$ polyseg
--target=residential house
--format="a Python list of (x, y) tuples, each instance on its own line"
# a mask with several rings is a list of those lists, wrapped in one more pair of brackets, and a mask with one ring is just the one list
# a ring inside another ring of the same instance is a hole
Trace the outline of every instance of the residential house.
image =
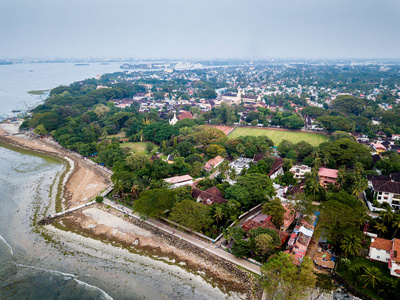
[(376, 153), (380, 155), (381, 154), (387, 150), (385, 146), (381, 143), (371, 143), (371, 147), (376, 151)]
[(219, 155), (214, 158), (207, 161), (204, 167), (206, 171), (210, 171), (214, 168), (217, 168), (224, 160), (224, 158)]
[(278, 229), (276, 227), (272, 222), (271, 220), (271, 216), (260, 213), (259, 213), (248, 218), (241, 226), (247, 233), (250, 229), (255, 229), (261, 227), (271, 229), (277, 232), (278, 235), (281, 241), (281, 245), (276, 248), (278, 248), (282, 247), (285, 244), (289, 237), (289, 234)]
[(304, 165), (300, 165), (302, 166), (294, 165), (289, 171), (293, 173), (295, 179), (304, 179), (305, 177), (305, 173), (310, 173), (311, 171), (311, 167)]
[(229, 202), (225, 199), (224, 199), (222, 194), (218, 189), (217, 187), (211, 187), (211, 188), (204, 191), (201, 190), (195, 187), (192, 190), (192, 197), (198, 202), (202, 202), (202, 203), (207, 205), (211, 205), (215, 203), (221, 204)]
[(179, 120), (180, 121), (187, 118), (189, 119), (193, 119), (193, 114), (192, 116), (191, 112), (187, 111), (184, 111), (179, 115), (177, 117)]
[(282, 175), (284, 174), (283, 165), (283, 158), (278, 157), (276, 158), (275, 158), (274, 162), (268, 174), (268, 175), (271, 179), (275, 179), (278, 175)]
[(332, 185), (338, 186), (337, 180), (338, 174), (338, 170), (334, 169), (324, 168), (320, 168), (319, 171), (318, 175), (319, 177), (319, 182), (322, 187), (327, 188), (329, 184), (334, 184)]
[(243, 169), (247, 169), (250, 167), (250, 163), (254, 161), (253, 160), (249, 158), (247, 158), (241, 157), (230, 163), (230, 167), (236, 170), (236, 174), (240, 174)]
[(369, 258), (375, 260), (383, 262), (388, 263), (388, 267), (390, 271), (390, 275), (400, 277), (400, 239), (395, 239), (389, 240), (377, 237), (373, 237), (371, 240), (371, 243), (369, 251)]
[(377, 175), (379, 176), (367, 176), (369, 188), (371, 188), (375, 195), (377, 200), (380, 204), (387, 203), (392, 207), (397, 210), (400, 208), (400, 177), (398, 173), (390, 175), (392, 177), (383, 176)]
[(184, 175), (180, 176), (177, 176), (169, 178), (164, 179), (165, 182), (172, 184), (172, 188), (175, 188), (180, 187), (186, 185), (192, 185), (193, 183), (193, 178), (189, 175)]

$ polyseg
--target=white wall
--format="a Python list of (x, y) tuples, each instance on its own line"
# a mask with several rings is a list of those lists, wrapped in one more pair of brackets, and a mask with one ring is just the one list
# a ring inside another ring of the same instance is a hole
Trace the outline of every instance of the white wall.
[(385, 250), (378, 249), (376, 248), (370, 247), (369, 254), (370, 258), (375, 260), (387, 263), (389, 261), (390, 257), (390, 253), (386, 253), (388, 252)]

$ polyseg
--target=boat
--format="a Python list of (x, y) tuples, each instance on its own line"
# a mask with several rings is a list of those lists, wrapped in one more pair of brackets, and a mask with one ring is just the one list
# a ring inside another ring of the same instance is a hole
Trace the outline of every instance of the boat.
[(90, 64), (84, 63), (76, 63), (75, 66), (87, 66)]

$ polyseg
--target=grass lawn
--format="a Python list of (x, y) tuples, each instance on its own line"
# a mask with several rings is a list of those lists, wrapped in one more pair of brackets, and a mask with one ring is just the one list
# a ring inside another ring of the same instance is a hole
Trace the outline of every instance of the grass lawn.
[[(388, 264), (381, 262), (375, 261), (371, 261), (365, 258), (361, 257), (353, 257), (349, 258), (351, 262), (350, 269), (355, 266), (359, 266), (367, 268), (370, 267), (375, 267), (380, 270), (382, 274), (382, 278), (387, 278), (396, 279), (395, 277), (391, 276), (388, 268)], [(362, 292), (376, 299), (384, 299), (377, 296), (377, 288), (373, 289), (371, 285), (364, 289), (363, 287), (364, 283), (362, 278), (357, 284), (357, 289)], [(338, 273), (354, 286), (355, 281), (359, 279), (354, 277), (349, 270), (344, 270), (341, 264), (340, 264), (337, 270)]]
[[(148, 153), (146, 150), (146, 144), (149, 142), (125, 142), (120, 144), (121, 148), (129, 148), (135, 153), (140, 153), (148, 155)], [(154, 144), (154, 147), (152, 152), (157, 149), (158, 146)]]
[(301, 141), (305, 141), (309, 143), (314, 146), (317, 146), (322, 143), (328, 141), (328, 135), (310, 133), (304, 132), (296, 132), (267, 129), (250, 128), (242, 127), (237, 127), (229, 136), (229, 138), (235, 138), (248, 135), (253, 136), (267, 136), (273, 141), (275, 146), (279, 145), (280, 142), (285, 139), (290, 141), (294, 143)]

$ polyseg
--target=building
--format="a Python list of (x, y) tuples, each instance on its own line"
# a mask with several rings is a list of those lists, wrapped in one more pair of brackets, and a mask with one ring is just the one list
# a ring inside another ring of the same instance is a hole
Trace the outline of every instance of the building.
[(210, 171), (214, 168), (218, 167), (224, 160), (224, 158), (219, 155), (214, 158), (207, 161), (204, 167), (206, 171)]
[(392, 207), (397, 210), (400, 208), (400, 179), (399, 173), (391, 174), (391, 177), (383, 176), (377, 175), (379, 176), (368, 176), (368, 184), (370, 189), (374, 192), (374, 197), (376, 194), (376, 199), (380, 204), (387, 203)]
[(163, 180), (166, 182), (172, 184), (172, 188), (175, 188), (180, 187), (186, 185), (192, 185), (193, 183), (193, 178), (189, 175), (185, 175), (181, 176), (177, 176), (165, 179)]
[(373, 237), (371, 240), (371, 243), (369, 251), (369, 258), (375, 260), (377, 260), (383, 262), (388, 263), (390, 258), (390, 252), (392, 248), (392, 241), (390, 240), (385, 239), (377, 237)]
[(224, 199), (222, 194), (218, 189), (217, 187), (211, 187), (211, 188), (204, 191), (194, 187), (192, 190), (192, 197), (198, 202), (202, 202), (202, 203), (207, 205), (211, 205), (215, 203), (221, 204), (229, 202), (225, 199)]
[(274, 162), (268, 174), (268, 175), (271, 179), (275, 179), (278, 175), (282, 175), (284, 174), (283, 165), (283, 158), (278, 157), (276, 158), (275, 158)]
[(193, 119), (193, 114), (192, 116), (191, 112), (187, 111), (184, 111), (179, 115), (177, 117), (179, 120), (180, 121), (187, 118), (189, 119)]
[(376, 152), (376, 153), (380, 155), (381, 154), (387, 150), (385, 146), (381, 143), (372, 143), (371, 146)]
[(179, 120), (176, 116), (175, 112), (174, 115), (174, 117), (173, 118), (169, 120), (169, 125), (173, 125), (172, 126), (176, 124)]
[(305, 177), (305, 173), (310, 173), (311, 171), (311, 167), (304, 165), (300, 165), (302, 166), (294, 165), (289, 171), (294, 174), (294, 178), (297, 179), (304, 179)]
[(400, 239), (395, 239), (389, 240), (376, 237), (371, 238), (371, 245), (369, 251), (369, 258), (375, 260), (383, 262), (388, 263), (388, 267), (390, 271), (390, 275), (400, 277)]
[(254, 161), (253, 160), (249, 158), (240, 157), (231, 163), (230, 162), (230, 167), (236, 170), (236, 174), (240, 174), (243, 169), (247, 169), (250, 167), (250, 163)]
[(338, 186), (337, 180), (338, 174), (338, 170), (334, 169), (324, 168), (320, 168), (319, 171), (318, 175), (319, 177), (319, 182), (322, 187), (327, 188), (329, 184), (334, 184), (332, 185)]

